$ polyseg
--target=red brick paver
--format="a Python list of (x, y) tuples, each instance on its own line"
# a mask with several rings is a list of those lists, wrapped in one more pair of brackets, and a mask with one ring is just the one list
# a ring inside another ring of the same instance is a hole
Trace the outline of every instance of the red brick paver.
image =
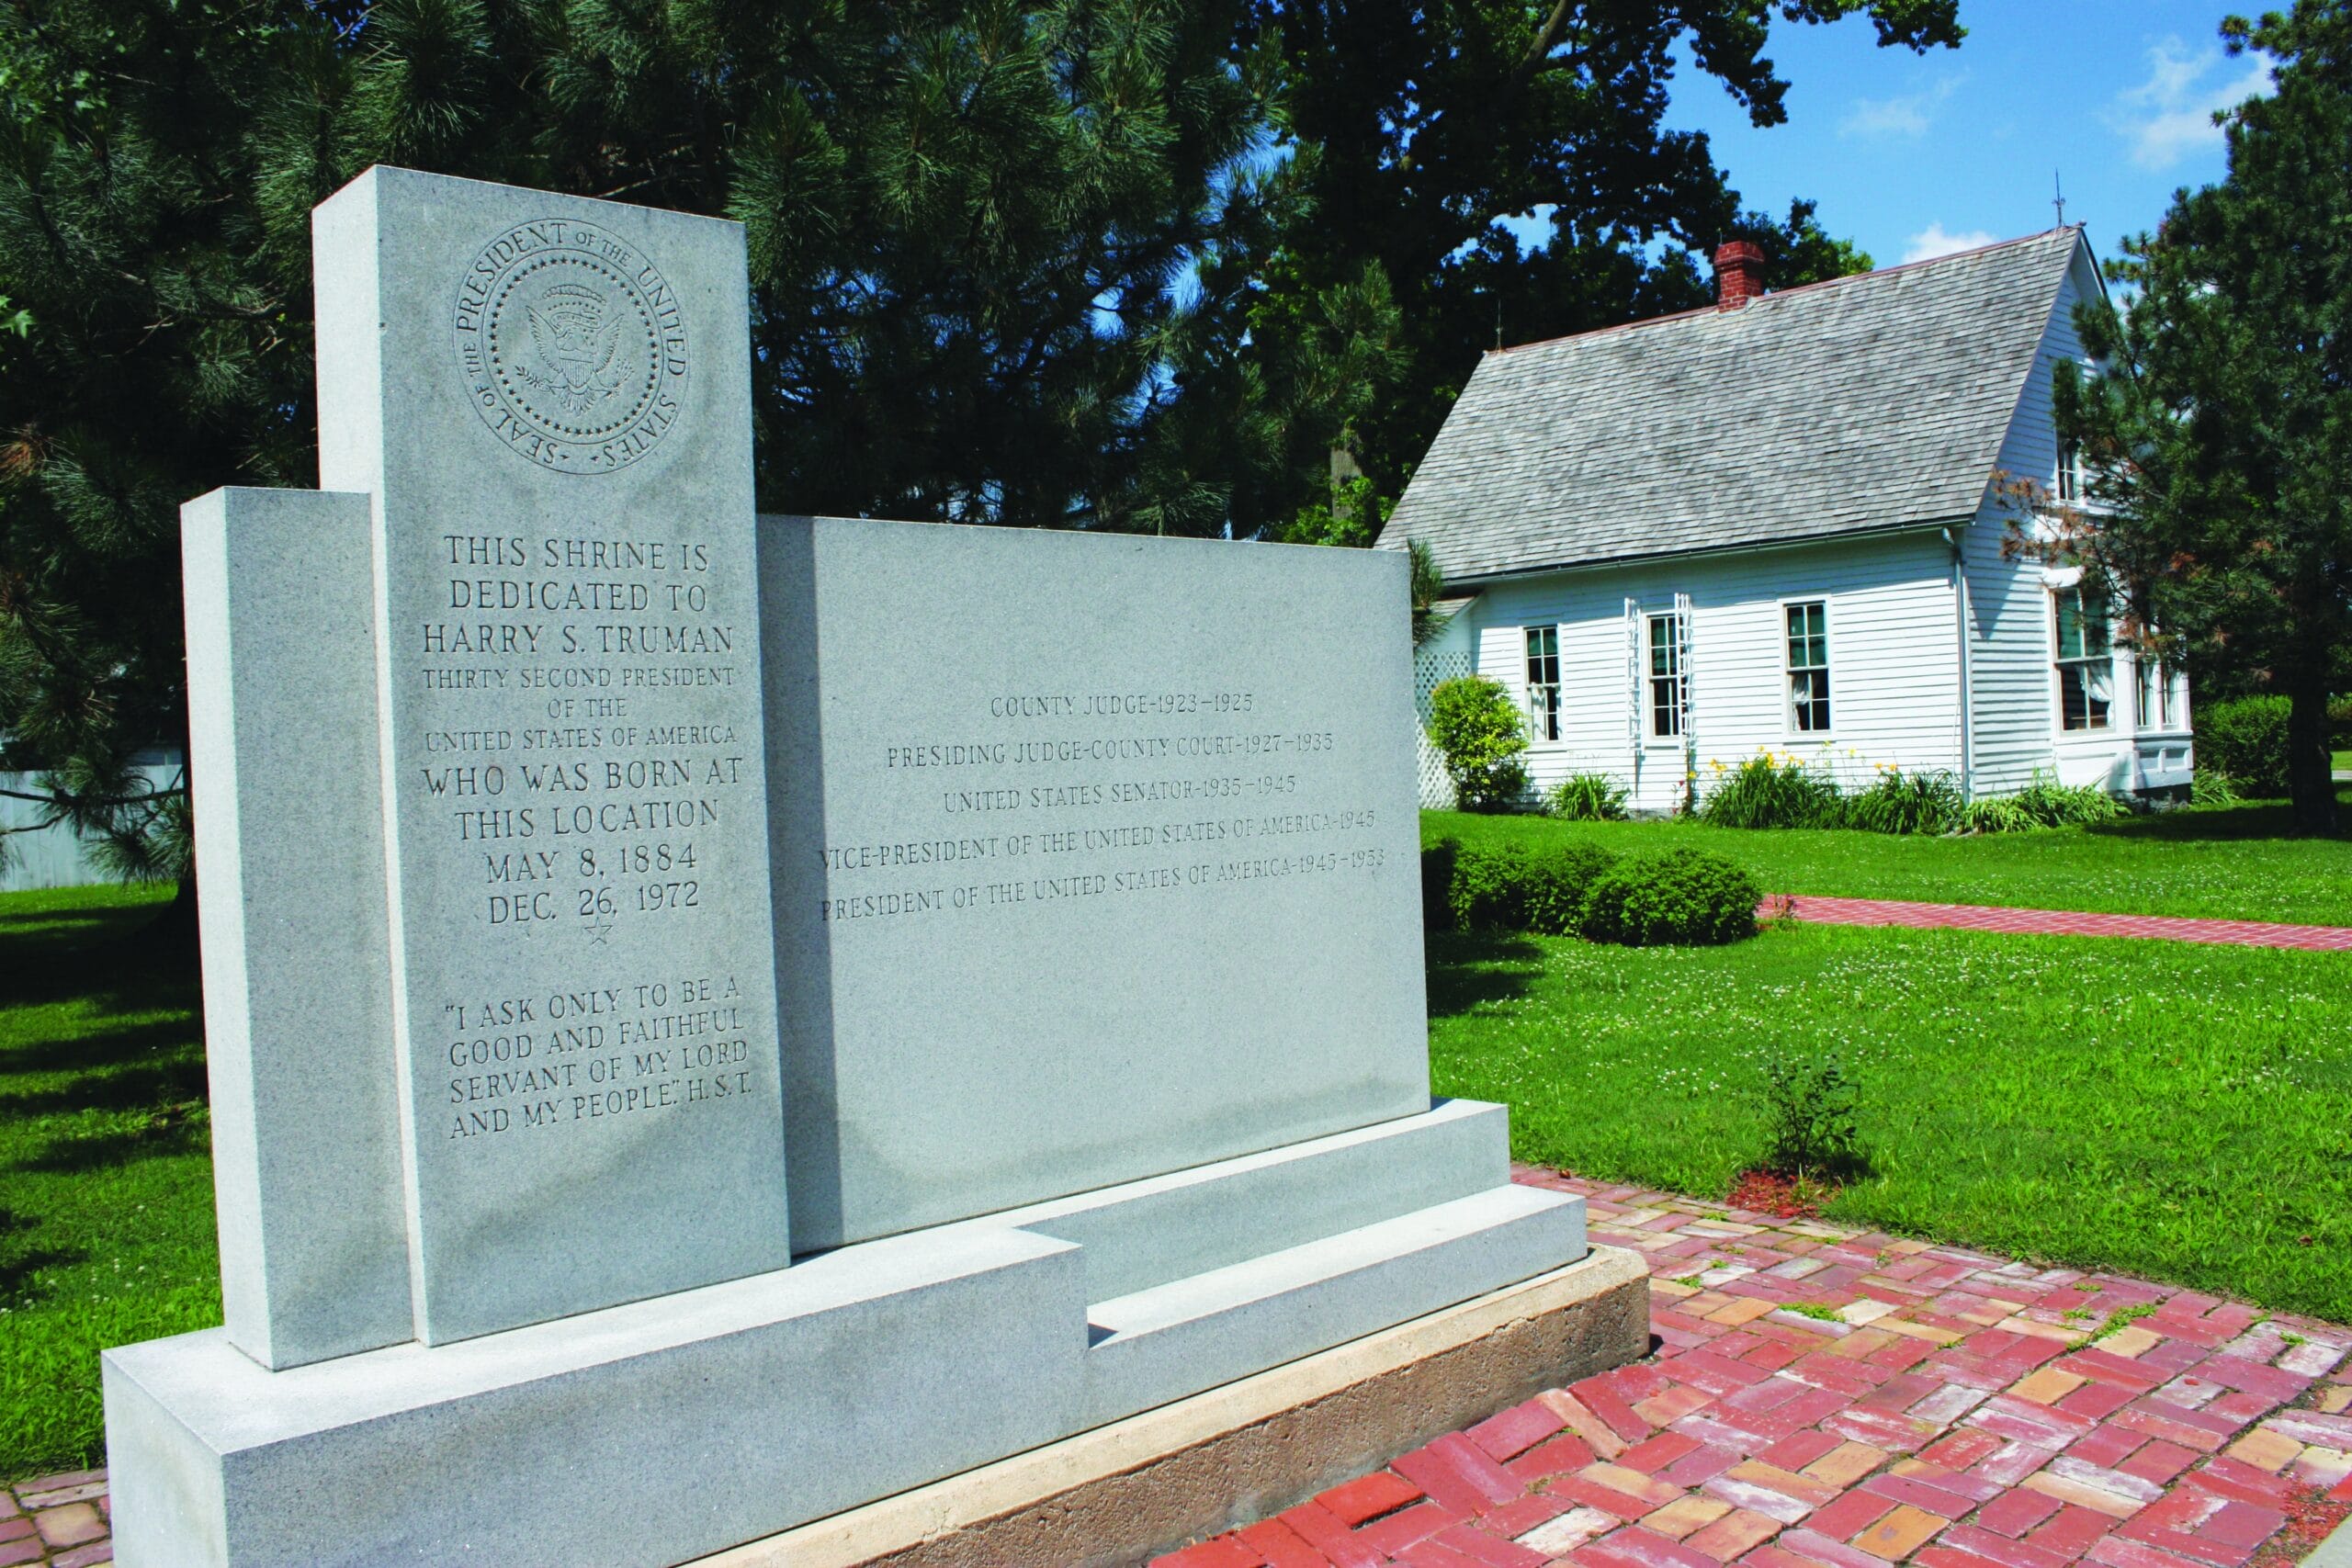
[(1518, 1179), (1585, 1194), (1594, 1239), (1642, 1250), (1651, 1261), (1654, 1353), (1641, 1362), (1551, 1392), (1279, 1516), (1284, 1534), (1236, 1531), (1159, 1559), (1155, 1568), (2284, 1568), (2352, 1508), (2352, 1328), (2258, 1313), (2240, 1303), (2113, 1275), (2039, 1269), (1992, 1256), (1522, 1169)]
[[(1594, 1239), (1643, 1251), (1651, 1262), (1654, 1354), (1642, 1361), (1529, 1401), (1268, 1519), (1158, 1560), (1161, 1568), (2283, 1568), (2352, 1508), (2352, 1327), (2262, 1314), (2243, 1304), (2118, 1276), (2039, 1269), (1995, 1257), (1522, 1169), (1519, 1179), (1586, 1195)], [(48, 1476), (0, 1491), (0, 1567), (87, 1568), (112, 1561), (103, 1471)]]
[(2012, 934), (2043, 934), (2164, 939), (2204, 943), (2274, 947), (2310, 951), (2352, 952), (2352, 928), (2208, 919), (2062, 912), (2002, 908), (1798, 895), (1773, 895), (1759, 907), (1759, 918), (1792, 918), (1807, 922), (1924, 929), (1957, 929)]

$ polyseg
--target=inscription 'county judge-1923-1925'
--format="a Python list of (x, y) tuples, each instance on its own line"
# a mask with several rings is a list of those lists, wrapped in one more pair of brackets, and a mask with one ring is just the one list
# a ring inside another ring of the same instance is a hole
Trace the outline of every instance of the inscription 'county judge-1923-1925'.
[(679, 418), (690, 363), (680, 299), (651, 261), (634, 246), (593, 223), (548, 218), (516, 225), (488, 243), (470, 264), (457, 290), (453, 321), (458, 360), (470, 400), (489, 428), (518, 454), (548, 468), (578, 473), (613, 472), (648, 454)]

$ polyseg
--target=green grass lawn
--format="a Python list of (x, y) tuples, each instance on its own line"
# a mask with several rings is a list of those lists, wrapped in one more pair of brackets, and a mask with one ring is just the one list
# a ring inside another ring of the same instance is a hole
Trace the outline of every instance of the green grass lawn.
[(217, 1324), (220, 1314), (196, 980), (191, 964), (159, 966), (130, 934), (158, 913), (164, 893), (106, 888), (0, 896), (0, 1481), (93, 1463), (102, 1451), (96, 1353), (101, 1348)]
[(1781, 924), (1731, 948), (1629, 950), (1564, 939), (1432, 937), (1430, 953), (1432, 1070), (1441, 1093), (1509, 1102), (1516, 1155), (1590, 1176), (1719, 1197), (1764, 1146), (1767, 1124), (1756, 1090), (1764, 1060), (1838, 1053), (1861, 1083), (1860, 1127), (1874, 1169), (1834, 1201), (1830, 1218), (2003, 1253), (2130, 1271), (2352, 1323), (2352, 955), (2173, 943)]
[[(1423, 813), (1423, 839), (1568, 835), (1629, 852), (1695, 843), (1749, 867), (1767, 892), (1881, 897), (2079, 911), (2225, 918), (2352, 926), (2352, 838), (2291, 839), (2284, 804), (2267, 803), (2233, 807), (2183, 809), (2103, 827), (1962, 838), (1896, 836), (1846, 830), (1715, 829), (1683, 820), (1566, 824), (1533, 817)], [(2352, 792), (2346, 792), (2346, 820), (2352, 820)]]

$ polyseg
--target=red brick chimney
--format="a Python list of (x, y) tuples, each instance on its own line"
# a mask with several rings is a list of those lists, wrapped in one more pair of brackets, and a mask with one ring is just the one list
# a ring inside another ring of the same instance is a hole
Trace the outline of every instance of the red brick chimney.
[(1764, 292), (1761, 282), (1764, 254), (1757, 244), (1744, 241), (1732, 241), (1720, 246), (1713, 256), (1717, 275), (1719, 310), (1737, 310)]

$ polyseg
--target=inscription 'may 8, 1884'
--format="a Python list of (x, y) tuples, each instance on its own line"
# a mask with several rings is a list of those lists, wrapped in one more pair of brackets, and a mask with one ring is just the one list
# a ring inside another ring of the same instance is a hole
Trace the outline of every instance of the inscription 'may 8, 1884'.
[(515, 225), (489, 243), (473, 260), (458, 289), (454, 316), (456, 348), (470, 400), (489, 428), (515, 451), (549, 468), (580, 473), (611, 472), (649, 453), (679, 417), (688, 368), (687, 337), (678, 299), (653, 264), (634, 246), (590, 222), (548, 219)]

